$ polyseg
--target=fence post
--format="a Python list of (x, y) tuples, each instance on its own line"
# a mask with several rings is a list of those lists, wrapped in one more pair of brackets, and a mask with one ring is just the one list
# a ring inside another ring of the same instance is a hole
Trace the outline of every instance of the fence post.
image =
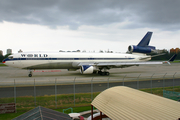
[(139, 89), (139, 78), (141, 74), (140, 74), (137, 79), (137, 89)]
[(36, 106), (36, 93), (35, 82), (35, 78), (34, 81), (34, 98), (35, 108)]
[(92, 77), (91, 82), (91, 101), (93, 101), (93, 82), (92, 84), (93, 80), (94, 77)]
[(75, 84), (76, 76), (74, 79), (74, 108), (75, 106)]
[(14, 101), (16, 105), (16, 87), (15, 78), (14, 80)]
[(108, 77), (108, 83), (107, 88), (109, 88), (109, 78), (111, 77)]
[(126, 74), (123, 78), (123, 87), (124, 85), (124, 80), (127, 75)]
[(57, 109), (57, 85), (56, 84), (57, 78), (55, 78), (55, 109)]
[(164, 92), (165, 83), (165, 79), (164, 81), (165, 75), (168, 73), (164, 73), (166, 74), (163, 76), (163, 90)]
[(153, 75), (151, 77), (151, 95), (152, 93), (152, 77), (153, 77), (155, 73), (153, 73)]
[[(16, 110), (16, 87), (15, 78), (14, 80), (14, 96), (15, 108)], [(17, 109), (16, 112), (17, 114)]]
[(176, 73), (175, 71), (175, 74), (173, 76), (173, 93), (174, 91), (174, 77)]

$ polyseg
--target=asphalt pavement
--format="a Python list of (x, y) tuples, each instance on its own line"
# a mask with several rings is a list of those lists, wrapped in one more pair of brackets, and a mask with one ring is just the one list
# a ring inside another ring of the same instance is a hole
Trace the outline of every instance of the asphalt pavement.
[(110, 76), (101, 76), (96, 74), (86, 75), (80, 75), (79, 71), (75, 71), (59, 70), (61, 72), (49, 72), (43, 71), (45, 72), (39, 71), (33, 73), (33, 77), (29, 78), (28, 76), (28, 71), (20, 69), (7, 67), (0, 67), (0, 97), (14, 97), (14, 95), (19, 96), (31, 96), (35, 95), (39, 96), (46, 95), (54, 95), (56, 90), (57, 95), (58, 94), (80, 93), (95, 92), (99, 92), (104, 90), (110, 87), (123, 85), (138, 89), (156, 87), (179, 86), (180, 84), (180, 64), (176, 63), (170, 65), (167, 64), (163, 65), (158, 65), (138, 66), (140, 67), (135, 66), (127, 68), (121, 69), (113, 69), (109, 71), (111, 73)]

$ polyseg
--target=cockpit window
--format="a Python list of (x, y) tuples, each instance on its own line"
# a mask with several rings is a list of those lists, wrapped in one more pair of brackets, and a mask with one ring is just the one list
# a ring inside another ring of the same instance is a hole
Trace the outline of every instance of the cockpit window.
[(13, 56), (8, 56), (9, 59), (13, 59)]

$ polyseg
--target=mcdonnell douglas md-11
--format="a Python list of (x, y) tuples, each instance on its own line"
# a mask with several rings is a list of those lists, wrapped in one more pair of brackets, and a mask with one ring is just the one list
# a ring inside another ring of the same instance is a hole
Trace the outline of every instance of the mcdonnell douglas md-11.
[[(29, 71), (28, 77), (32, 77), (32, 71), (36, 69), (67, 69), (70, 71), (75, 71), (79, 69), (81, 74), (88, 74), (97, 73), (101, 75), (107, 75), (111, 74), (107, 71), (113, 68), (123, 68), (132, 66), (136, 66), (144, 64), (146, 65), (153, 64), (163, 64), (163, 62), (150, 62), (152, 56), (146, 55), (148, 53), (152, 53), (157, 51), (155, 47), (153, 46), (149, 46), (149, 44), (152, 34), (152, 32), (147, 32), (147, 33), (142, 39), (139, 43), (138, 45), (130, 45), (128, 48), (128, 53), (120, 54), (122, 53), (90, 53), (68, 52), (58, 52), (54, 53), (38, 52), (27, 52), (29, 53), (24, 52), (11, 55), (7, 56), (9, 57), (5, 59), (2, 62), (8, 66), (17, 68), (28, 69)], [(170, 61), (175, 60), (173, 59), (177, 56), (173, 56), (170, 60)], [(159, 55), (154, 55), (157, 56)]]

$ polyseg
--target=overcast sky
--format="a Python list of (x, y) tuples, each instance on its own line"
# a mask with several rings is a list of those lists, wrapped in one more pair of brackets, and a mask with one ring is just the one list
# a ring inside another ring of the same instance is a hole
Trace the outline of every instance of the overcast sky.
[(24, 51), (48, 51), (71, 50), (78, 50), (94, 51), (98, 52), (100, 50), (107, 51), (108, 49), (117, 52), (126, 52), (129, 45), (136, 45), (148, 31), (152, 31), (153, 35), (151, 40), (150, 45), (156, 46), (157, 49), (170, 49), (179, 47), (180, 43), (180, 13), (180, 0), (0, 0), (0, 42), (1, 40), (0, 48), (6, 55), (6, 49), (11, 48), (15, 54), (20, 48)]

